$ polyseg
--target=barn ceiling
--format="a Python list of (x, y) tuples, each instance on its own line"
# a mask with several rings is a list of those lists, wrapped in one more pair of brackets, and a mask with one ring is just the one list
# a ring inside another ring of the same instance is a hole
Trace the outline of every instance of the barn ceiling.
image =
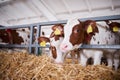
[(51, 21), (64, 20), (69, 19), (71, 17), (77, 17), (81, 18), (92, 17), (101, 16), (116, 15), (120, 15), (120, 0), (0, 0), (0, 25), (16, 25), (25, 24), (41, 22)]

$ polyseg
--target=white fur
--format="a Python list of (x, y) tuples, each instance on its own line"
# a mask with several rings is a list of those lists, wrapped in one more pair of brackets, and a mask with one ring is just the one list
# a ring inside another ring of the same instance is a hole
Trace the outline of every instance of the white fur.
[[(60, 49), (60, 44), (63, 40), (63, 37), (60, 37), (58, 41), (57, 39), (56, 42), (54, 38), (50, 38), (50, 42), (51, 46), (54, 46), (55, 47), (57, 52), (55, 53), (57, 53), (57, 57), (58, 58), (54, 59), (55, 63), (63, 63), (63, 59), (61, 50)], [(52, 52), (50, 51), (51, 56), (52, 56)]]
[(119, 65), (120, 65), (120, 50), (118, 50), (118, 52), (117, 50), (115, 54), (114, 52), (114, 58), (113, 59), (115, 70), (117, 70)]
[(86, 63), (89, 58), (92, 58), (94, 62), (94, 65), (99, 65), (101, 60), (101, 58), (103, 54), (104, 53), (100, 50), (95, 50), (87, 49), (83, 49), (83, 50), (80, 56), (80, 63), (82, 66), (86, 66)]

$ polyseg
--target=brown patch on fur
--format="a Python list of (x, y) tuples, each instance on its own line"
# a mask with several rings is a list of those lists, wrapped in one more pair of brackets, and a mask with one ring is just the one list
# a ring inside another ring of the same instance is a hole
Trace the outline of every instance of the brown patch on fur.
[(50, 39), (46, 37), (39, 37), (38, 40), (39, 43), (43, 42), (41, 41), (50, 42)]
[(20, 44), (25, 41), (23, 39), (21, 36), (20, 37), (17, 31), (16, 30), (12, 30), (11, 32), (13, 39), (13, 44)]
[(43, 33), (42, 31), (42, 35), (45, 35), (44, 31)]
[(72, 30), (72, 34), (70, 36), (70, 42), (72, 43), (73, 47), (74, 45), (82, 43), (84, 39), (84, 29), (81, 28), (83, 28), (82, 25), (83, 24), (78, 24), (74, 26)]
[(23, 32), (25, 32), (25, 29), (22, 29)]
[(30, 35), (26, 36), (29, 38), (30, 38)]
[(9, 43), (9, 37), (8, 33), (4, 30), (0, 30), (0, 40), (1, 38), (2, 42)]
[(51, 48), (53, 58), (56, 59), (57, 57), (56, 47), (54, 46), (50, 46), (50, 50)]

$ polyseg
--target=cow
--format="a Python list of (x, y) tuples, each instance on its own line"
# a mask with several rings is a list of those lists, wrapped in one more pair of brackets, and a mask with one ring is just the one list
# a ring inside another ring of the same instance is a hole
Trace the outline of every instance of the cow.
[[(97, 45), (104, 44), (118, 44), (120, 43), (119, 38), (115, 38), (117, 37), (112, 33), (110, 31), (106, 30), (106, 26), (107, 26), (105, 22), (101, 22), (102, 24), (101, 26), (100, 23), (96, 23), (95, 21), (91, 20), (87, 20), (82, 22), (79, 20), (75, 18), (76, 19), (72, 19), (68, 20), (67, 24), (64, 27), (64, 38), (60, 46), (60, 50), (65, 53), (76, 48), (78, 48), (83, 44), (99, 44)], [(99, 65), (101, 61), (102, 55), (103, 57), (104, 50), (102, 50), (98, 49), (83, 49), (81, 52), (80, 57), (80, 61), (79, 61), (82, 66), (86, 66), (86, 63), (89, 58), (93, 58), (93, 65)], [(109, 53), (113, 53), (117, 50), (105, 50)], [(108, 65), (112, 65), (110, 64), (108, 63)]]
[[(23, 41), (21, 37), (18, 38), (18, 34), (16, 30), (8, 29), (1, 29), (0, 32), (0, 37), (1, 43), (5, 43), (14, 44), (18, 44), (20, 43), (17, 41), (21, 41), (20, 42)], [(0, 26), (0, 27), (4, 27), (5, 26)], [(15, 40), (16, 39), (18, 40)]]
[[(105, 21), (108, 26), (108, 28), (112, 33), (116, 35), (117, 39), (118, 38), (120, 37), (120, 23), (111, 21), (109, 20), (107, 20)], [(120, 50), (117, 50), (115, 53), (111, 54), (105, 54), (105, 57), (108, 57), (106, 58), (110, 57), (111, 59), (111, 64), (115, 63), (114, 64), (114, 65), (115, 70), (117, 70), (119, 65), (120, 65)]]
[(60, 49), (61, 48), (59, 48), (64, 36), (63, 27), (65, 27), (61, 24), (57, 24), (53, 26), (52, 27), (52, 31), (49, 38), (45, 37), (46, 36), (42, 37), (44, 36), (38, 38), (38, 42), (41, 44), (39, 45), (45, 47), (47, 42), (49, 43), (50, 41), (50, 55), (54, 60), (55, 63), (63, 63), (62, 51), (61, 53)]
[[(0, 32), (0, 44), (20, 44), (18, 45), (23, 44), (25, 44), (23, 45), (29, 44), (30, 40), (30, 29), (28, 28), (20, 28), (18, 29), (1, 29)], [(34, 36), (33, 34), (34, 38), (34, 43), (35, 41), (36, 29), (34, 29)], [(15, 49), (14, 47), (13, 49)], [(12, 48), (11, 47), (11, 49), (12, 49)], [(18, 49), (17, 48), (17, 50), (18, 50)]]
[[(29, 42), (30, 41), (26, 40), (29, 39), (29, 33), (27, 33), (24, 31), (18, 29), (16, 30), (11, 29), (8, 29), (4, 30), (0, 30), (0, 36), (1, 42), (5, 43), (18, 44), (28, 44), (25, 42)], [(24, 38), (28, 38), (26, 39)]]

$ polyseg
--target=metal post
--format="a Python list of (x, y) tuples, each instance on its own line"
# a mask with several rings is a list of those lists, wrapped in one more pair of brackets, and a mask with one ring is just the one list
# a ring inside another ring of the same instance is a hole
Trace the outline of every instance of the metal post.
[(32, 47), (33, 39), (33, 35), (34, 33), (33, 32), (34, 26), (30, 26), (30, 38), (29, 49), (29, 53), (32, 53)]
[[(39, 37), (41, 32), (41, 25), (37, 25), (37, 34), (36, 39), (40, 38)], [(35, 48), (35, 54), (38, 55), (39, 47), (37, 46)], [(38, 40), (36, 41), (36, 45), (39, 45), (38, 44)]]

